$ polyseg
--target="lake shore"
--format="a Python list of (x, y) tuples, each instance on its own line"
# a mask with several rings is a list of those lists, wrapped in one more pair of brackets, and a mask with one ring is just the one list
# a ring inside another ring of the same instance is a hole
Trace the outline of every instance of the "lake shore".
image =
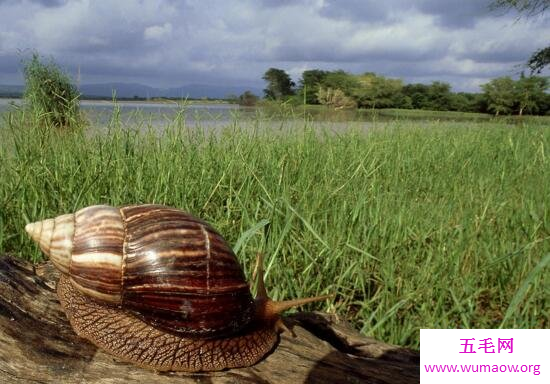
[[(534, 116), (530, 115), (520, 116), (513, 115), (496, 117), (489, 114), (465, 112), (400, 109), (349, 109), (339, 110), (319, 105), (289, 105), (272, 102), (263, 102), (255, 107), (246, 107), (224, 101), (184, 100), (160, 100), (156, 101), (126, 100), (82, 100), (80, 104), (83, 109), (93, 121), (95, 112), (104, 116), (98, 120), (102, 124), (109, 120), (105, 115), (112, 112), (117, 108), (123, 113), (134, 113), (148, 115), (147, 119), (157, 120), (159, 124), (164, 124), (178, 113), (185, 110), (187, 117), (193, 117), (190, 122), (197, 120), (207, 125), (211, 123), (218, 125), (224, 123), (231, 123), (235, 117), (235, 113), (244, 118), (272, 118), (285, 120), (306, 118), (321, 122), (325, 121), (345, 123), (352, 122), (393, 121), (395, 120), (406, 121), (412, 120), (425, 121), (501, 122), (507, 124), (520, 124), (525, 123), (550, 125), (550, 116)], [(22, 105), (23, 99), (16, 99), (0, 98), (0, 114), (9, 110), (12, 104)], [(142, 115), (140, 119), (145, 120)]]

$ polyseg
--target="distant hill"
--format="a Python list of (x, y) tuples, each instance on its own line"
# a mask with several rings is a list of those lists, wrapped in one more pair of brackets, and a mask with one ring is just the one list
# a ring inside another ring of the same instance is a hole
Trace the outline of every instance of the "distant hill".
[[(191, 84), (178, 87), (165, 89), (152, 87), (146, 85), (135, 83), (104, 83), (102, 84), (83, 84), (79, 88), (83, 98), (91, 98), (98, 97), (99, 98), (112, 97), (114, 91), (118, 98), (132, 98), (136, 97), (143, 98), (163, 97), (178, 98), (191, 98), (195, 99), (204, 98), (225, 98), (230, 95), (239, 95), (248, 90), (259, 96), (262, 94), (262, 90), (254, 87), (196, 84)], [(0, 97), (18, 97), (22, 95), (24, 87), (20, 85), (0, 85)]]
[(238, 96), (248, 90), (259, 96), (263, 94), (262, 89), (253, 87), (239, 86), (210, 85), (204, 84), (190, 84), (184, 86), (168, 89), (163, 97), (174, 97), (178, 98), (182, 97), (199, 98), (205, 97), (214, 98), (225, 98), (230, 95), (234, 95)]
[(143, 97), (155, 97), (158, 92), (158, 90), (152, 87), (135, 83), (106, 83), (102, 84), (83, 84), (78, 88), (84, 98), (89, 97), (112, 97), (114, 92), (118, 98), (131, 98), (135, 96), (142, 98)]
[(21, 85), (0, 85), (0, 97), (20, 97), (23, 93), (24, 87)]

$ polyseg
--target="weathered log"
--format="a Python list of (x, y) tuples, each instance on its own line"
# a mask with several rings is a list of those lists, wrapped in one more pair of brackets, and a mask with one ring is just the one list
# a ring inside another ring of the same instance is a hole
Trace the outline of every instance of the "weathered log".
[(339, 321), (332, 315), (317, 313), (298, 313), (287, 317), (285, 321), (297, 336), (283, 334), (276, 350), (253, 367), (210, 373), (195, 374), (179, 373), (158, 373), (142, 369), (115, 359), (79, 337), (73, 332), (61, 308), (55, 292), (58, 275), (49, 262), (34, 266), (29, 263), (5, 257), (0, 259), (0, 383), (7, 383), (240, 383), (415, 383), (419, 381), (419, 357), (417, 352), (383, 343), (361, 335), (344, 322)]

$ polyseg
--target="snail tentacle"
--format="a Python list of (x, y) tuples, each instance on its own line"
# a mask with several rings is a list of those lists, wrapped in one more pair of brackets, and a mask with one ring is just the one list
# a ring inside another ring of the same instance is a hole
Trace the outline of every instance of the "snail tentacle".
[(313, 302), (321, 301), (332, 297), (334, 295), (323, 295), (314, 297), (282, 301), (275, 301), (270, 299), (267, 293), (265, 286), (263, 264), (263, 255), (258, 253), (256, 262), (257, 280), (257, 292), (255, 300), (257, 309), (256, 308), (257, 317), (266, 320), (264, 321), (274, 323), (274, 329), (278, 332), (283, 332), (287, 331), (294, 335), (294, 333), (288, 329), (282, 320), (279, 315), (284, 311), (291, 308)]

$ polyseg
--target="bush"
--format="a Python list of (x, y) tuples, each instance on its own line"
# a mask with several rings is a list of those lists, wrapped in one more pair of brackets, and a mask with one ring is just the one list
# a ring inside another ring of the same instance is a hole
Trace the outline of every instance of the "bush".
[(258, 103), (259, 97), (255, 95), (251, 92), (247, 90), (244, 93), (239, 96), (238, 100), (238, 104), (242, 106), (254, 106)]
[(47, 64), (40, 60), (40, 56), (35, 53), (32, 58), (24, 62), (24, 74), (26, 86), (25, 88), (24, 97), (27, 106), (32, 113), (36, 121), (49, 127), (66, 128), (76, 128), (81, 122), (79, 106), (79, 93), (76, 87), (72, 83), (70, 77), (66, 74), (51, 60)]
[(356, 108), (356, 103), (354, 99), (348, 96), (340, 89), (326, 88), (320, 87), (317, 93), (317, 97), (320, 103), (320, 104), (329, 106), (337, 109)]

